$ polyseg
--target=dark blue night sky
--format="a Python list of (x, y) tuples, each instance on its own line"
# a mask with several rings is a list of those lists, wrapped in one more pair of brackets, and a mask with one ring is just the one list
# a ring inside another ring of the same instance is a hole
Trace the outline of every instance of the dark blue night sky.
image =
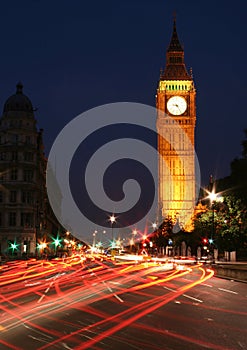
[(20, 79), (24, 85), (24, 92), (38, 109), (36, 116), (40, 127), (45, 129), (45, 146), (47, 155), (57, 133), (75, 116), (88, 109), (105, 103), (122, 101), (139, 102), (154, 106), (156, 89), (160, 70), (165, 64), (165, 53), (171, 37), (174, 10), (177, 14), (177, 28), (179, 37), (184, 46), (187, 69), (192, 67), (197, 90), (197, 126), (196, 130), (197, 150), (202, 176), (202, 182), (206, 184), (211, 173), (219, 178), (229, 174), (231, 160), (241, 155), (241, 142), (244, 137), (243, 129), (247, 127), (246, 116), (247, 87), (246, 52), (246, 22), (247, 4), (245, 0), (228, 1), (224, 0), (192, 1), (141, 0), (107, 1), (55, 0), (12, 0), (0, 3), (0, 35), (1, 49), (0, 72), (0, 100), (2, 108), (7, 97), (15, 92), (15, 85)]

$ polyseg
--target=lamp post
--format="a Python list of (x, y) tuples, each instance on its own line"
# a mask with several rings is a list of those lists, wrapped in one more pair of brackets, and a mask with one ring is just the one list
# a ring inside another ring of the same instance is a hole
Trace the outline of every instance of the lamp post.
[[(149, 245), (151, 249), (151, 252), (153, 255), (154, 251), (153, 243), (154, 241), (154, 234), (153, 234), (151, 239), (149, 243)], [(153, 233), (156, 232), (157, 232), (158, 224), (155, 222), (153, 222), (152, 225)]]
[(208, 198), (210, 199), (210, 204), (212, 212), (212, 234), (211, 238), (213, 239), (214, 238), (215, 230), (215, 223), (214, 210), (214, 206), (215, 202), (223, 202), (224, 198), (221, 196), (215, 193), (214, 190), (210, 193), (209, 194)]
[(132, 232), (133, 236), (135, 237), (137, 234), (138, 232), (135, 228)]
[[(214, 243), (215, 235), (215, 221), (214, 206), (215, 202), (223, 202), (223, 197), (219, 195), (213, 190), (211, 193), (209, 193), (210, 204), (212, 212), (212, 223), (211, 238), (208, 240), (210, 244), (212, 244)], [(214, 255), (217, 255), (217, 250), (215, 250), (214, 253)], [(215, 258), (217, 257), (215, 256), (214, 256)]]
[(110, 217), (111, 226), (112, 236), (112, 243), (114, 239), (113, 234), (113, 225), (116, 221), (116, 217), (114, 215), (113, 213)]
[(102, 249), (103, 247), (103, 236), (105, 235), (106, 231), (105, 230), (101, 231), (101, 233), (100, 242), (98, 243), (100, 248)]
[[(132, 238), (130, 240), (131, 251), (134, 251), (132, 250), (136, 251), (136, 236), (138, 232), (136, 228), (132, 230)], [(134, 250), (133, 248), (134, 245)]]
[(96, 238), (97, 230), (95, 230), (93, 234), (93, 248), (95, 248), (96, 242)]
[(59, 236), (58, 234), (56, 238), (53, 238), (53, 242), (55, 246), (55, 255), (57, 255), (57, 250), (60, 245), (61, 240)]
[(39, 213), (39, 201), (36, 201), (36, 205), (35, 220), (35, 253), (37, 259), (38, 256), (38, 246), (40, 238), (40, 230)]
[(214, 238), (214, 206), (213, 208), (214, 202), (215, 202), (217, 197), (216, 193), (214, 193), (214, 191), (210, 193), (209, 196), (211, 206), (212, 214), (212, 223), (211, 238), (211, 242), (213, 242)]
[(157, 223), (153, 222), (155, 223), (152, 223), (152, 227), (154, 231), (157, 227)]
[(64, 240), (65, 244), (66, 242), (67, 253), (69, 256), (69, 251), (70, 243), (69, 245), (70, 232), (68, 231), (66, 231), (66, 238)]
[(212, 213), (212, 221), (211, 238), (207, 241), (211, 244), (210, 245), (214, 243), (215, 227), (214, 209), (214, 203), (216, 200), (217, 199), (217, 195), (214, 190), (211, 193), (210, 191), (208, 198), (209, 196), (210, 202), (210, 206)]

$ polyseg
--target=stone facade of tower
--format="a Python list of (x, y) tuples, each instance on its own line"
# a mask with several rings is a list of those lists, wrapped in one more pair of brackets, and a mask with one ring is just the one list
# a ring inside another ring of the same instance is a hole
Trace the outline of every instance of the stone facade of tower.
[(13, 255), (17, 256), (28, 255), (35, 255), (37, 251), (36, 247), (37, 243), (45, 239), (48, 234), (57, 233), (59, 226), (53, 215), (48, 202), (46, 190), (46, 159), (44, 155), (44, 149), (42, 137), (43, 130), (37, 130), (33, 107), (29, 98), (23, 94), (23, 87), (21, 83), (18, 83), (16, 93), (8, 98), (4, 105), (3, 115), (0, 120), (0, 255)]
[(184, 61), (184, 51), (179, 41), (176, 28), (176, 21), (174, 20), (173, 32), (170, 44), (167, 50), (165, 68), (161, 73), (158, 85), (156, 99), (158, 140), (159, 162), (159, 209), (163, 219), (166, 217), (171, 217), (178, 228), (183, 228), (188, 231), (192, 230), (191, 219), (194, 213), (196, 192), (195, 161), (194, 147), (195, 143), (196, 107), (196, 93), (192, 73), (188, 74)]

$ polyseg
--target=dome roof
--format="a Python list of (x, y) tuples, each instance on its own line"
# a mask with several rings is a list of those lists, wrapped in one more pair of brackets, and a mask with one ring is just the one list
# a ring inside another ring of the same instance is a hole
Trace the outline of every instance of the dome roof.
[(23, 87), (22, 83), (19, 82), (16, 86), (17, 90), (16, 89), (16, 94), (13, 95), (8, 98), (5, 103), (4, 106), (3, 112), (16, 111), (22, 111), (29, 112), (33, 112), (33, 108), (32, 104), (30, 100), (27, 96), (24, 95), (22, 91)]

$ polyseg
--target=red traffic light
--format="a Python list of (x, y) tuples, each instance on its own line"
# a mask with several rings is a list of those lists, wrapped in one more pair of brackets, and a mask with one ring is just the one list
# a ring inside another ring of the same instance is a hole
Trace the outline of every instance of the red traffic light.
[(208, 243), (208, 239), (207, 238), (203, 238), (203, 243), (206, 244)]

